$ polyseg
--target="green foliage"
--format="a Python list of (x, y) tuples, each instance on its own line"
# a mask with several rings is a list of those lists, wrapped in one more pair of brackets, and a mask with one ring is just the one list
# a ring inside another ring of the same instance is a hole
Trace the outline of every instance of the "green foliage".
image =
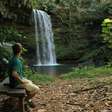
[(95, 68), (97, 67), (92, 66), (86, 67), (87, 66), (80, 68), (74, 68), (73, 71), (67, 74), (65, 74), (61, 76), (59, 76), (63, 79), (67, 79), (82, 78), (94, 78), (107, 76), (112, 75), (112, 67), (106, 66)]
[(46, 74), (42, 74), (34, 73), (30, 70), (32, 69), (26, 69), (25, 72), (25, 76), (29, 79), (33, 81), (34, 83), (39, 84), (48, 84), (56, 80), (55, 79), (53, 76)]
[(52, 10), (56, 8), (55, 0), (32, 0), (32, 3), (33, 7), (39, 9), (47, 11), (47, 12)]
[[(104, 59), (109, 57), (107, 57), (107, 53), (110, 54), (110, 52), (105, 52), (109, 50), (107, 50), (106, 44), (101, 44), (103, 43), (103, 39), (100, 38), (100, 30), (101, 21), (102, 21), (104, 17), (108, 15), (111, 8), (112, 1), (102, 1), (80, 0), (76, 0), (72, 1), (65, 1), (68, 2), (68, 6), (67, 3), (65, 4), (64, 9), (62, 6), (57, 12), (58, 19), (59, 17), (61, 21), (60, 21), (62, 29), (64, 29), (64, 33), (62, 35), (64, 39), (62, 41), (64, 40), (64, 43), (68, 46), (64, 47), (69, 49), (69, 52), (67, 52), (67, 55), (75, 57), (79, 56), (79, 61), (83, 61), (91, 59), (92, 60), (96, 59), (95, 58), (103, 61)], [(70, 52), (70, 50), (72, 52), (72, 56)], [(56, 53), (59, 54), (59, 53), (60, 52)], [(68, 47), (71, 46), (73, 47)], [(64, 51), (65, 52), (68, 50)], [(61, 8), (61, 12), (60, 10)], [(107, 58), (106, 60), (108, 60)]]
[(0, 59), (4, 58), (9, 59), (10, 59), (11, 55), (12, 52), (10, 47), (0, 47)]
[[(19, 42), (23, 44), (23, 45), (29, 42), (26, 42), (30, 39), (28, 38), (27, 38), (26, 34), (22, 33), (24, 32), (19, 32), (15, 27), (5, 26), (1, 26), (0, 29), (0, 45), (1, 43), (0, 50), (0, 54), (1, 52), (0, 58), (5, 58), (9, 59), (11, 55), (12, 51), (11, 52), (11, 44), (16, 43), (14, 42)], [(30, 43), (31, 45), (31, 40)], [(9, 43), (10, 45), (8, 45)]]
[(23, 34), (19, 32), (13, 27), (3, 26), (5, 27), (0, 27), (0, 42), (16, 42), (14, 41), (20, 42), (23, 40), (21, 39), (25, 36)]
[(108, 47), (111, 48), (112, 48), (112, 18), (108, 18), (104, 19), (104, 20), (102, 24), (102, 35), (101, 35), (103, 38), (105, 43), (107, 43)]

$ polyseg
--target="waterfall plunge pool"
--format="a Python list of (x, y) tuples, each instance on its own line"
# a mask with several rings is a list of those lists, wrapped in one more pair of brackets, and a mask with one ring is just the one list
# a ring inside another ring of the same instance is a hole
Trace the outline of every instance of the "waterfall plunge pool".
[(55, 75), (59, 75), (70, 72), (71, 70), (72, 72), (72, 70), (74, 66), (75, 65), (67, 64), (53, 64), (51, 65), (32, 65), (31, 67), (33, 72), (36, 72), (42, 74)]
[(72, 70), (73, 65), (59, 64), (57, 64), (56, 59), (55, 48), (53, 35), (51, 19), (50, 15), (49, 15), (45, 12), (41, 10), (39, 10), (33, 9), (33, 19), (35, 31), (36, 48), (36, 64), (31, 66), (31, 67), (34, 72), (36, 71), (38, 73), (42, 74), (46, 74), (57, 75), (66, 73)]

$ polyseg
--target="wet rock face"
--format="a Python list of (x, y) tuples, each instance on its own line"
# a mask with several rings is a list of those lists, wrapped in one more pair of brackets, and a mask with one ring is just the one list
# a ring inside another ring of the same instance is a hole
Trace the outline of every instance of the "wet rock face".
[(0, 0), (0, 21), (1, 23), (7, 21), (19, 23), (25, 24), (29, 24), (30, 19), (31, 17), (32, 7), (30, 1), (31, 0)]

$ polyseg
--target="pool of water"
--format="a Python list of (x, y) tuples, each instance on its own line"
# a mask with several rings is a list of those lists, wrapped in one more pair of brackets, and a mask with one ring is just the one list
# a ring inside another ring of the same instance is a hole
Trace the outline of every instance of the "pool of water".
[(70, 70), (71, 72), (73, 68), (74, 66), (75, 65), (67, 64), (57, 64), (53, 65), (32, 65), (32, 70), (35, 72), (43, 74), (57, 75), (59, 75), (70, 72)]

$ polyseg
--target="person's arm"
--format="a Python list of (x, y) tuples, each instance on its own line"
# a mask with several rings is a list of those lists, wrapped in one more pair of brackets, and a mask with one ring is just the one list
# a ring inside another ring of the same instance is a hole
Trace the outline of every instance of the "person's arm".
[(22, 83), (27, 83), (27, 81), (23, 79), (20, 78), (16, 70), (13, 70), (12, 72), (12, 76), (16, 79)]

